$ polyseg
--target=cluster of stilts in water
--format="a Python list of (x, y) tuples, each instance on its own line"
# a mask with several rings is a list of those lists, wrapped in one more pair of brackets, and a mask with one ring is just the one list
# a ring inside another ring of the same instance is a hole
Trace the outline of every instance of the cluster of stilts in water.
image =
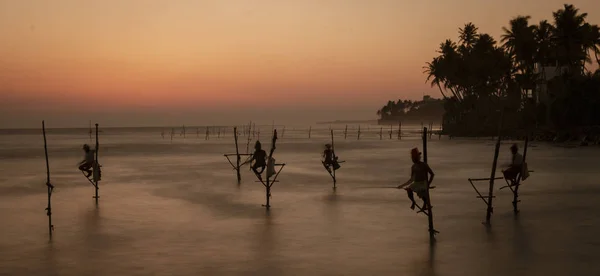
[[(360, 124), (356, 129), (356, 139), (359, 140), (366, 134), (374, 134), (378, 136), (381, 141), (389, 134), (389, 139), (393, 139), (396, 132), (398, 141), (402, 139), (402, 122), (399, 122), (397, 130), (394, 130), (394, 125), (390, 125), (388, 130), (384, 130), (383, 126), (379, 127), (379, 131), (372, 131), (368, 126), (366, 132), (363, 127), (362, 131)], [(196, 131), (196, 137), (201, 138), (200, 134), (203, 133), (204, 140), (210, 140), (211, 136), (218, 138), (225, 137), (227, 128), (228, 127), (206, 126), (202, 132), (200, 127), (195, 127)], [(259, 126), (258, 129), (256, 125), (251, 122), (247, 126), (243, 126), (243, 129), (237, 133), (238, 137), (240, 134), (247, 135), (249, 142), (252, 138), (260, 140), (261, 131)], [(171, 128), (170, 132), (161, 131), (161, 136), (164, 140), (168, 134), (172, 142), (174, 138), (179, 132), (179, 136), (185, 138), (189, 135), (189, 126), (187, 129), (184, 124), (178, 131), (174, 128)], [(343, 132), (344, 139), (347, 139), (352, 133), (349, 132), (348, 124), (346, 125)], [(305, 130), (308, 138), (311, 139), (312, 135), (312, 126), (310, 126)], [(286, 128), (284, 125), (280, 134), (281, 139), (285, 136)], [(429, 122), (428, 126), (429, 131), (433, 129), (433, 122)], [(438, 129), (437, 133), (441, 139), (441, 125), (439, 131)], [(275, 124), (274, 121), (271, 130), (275, 130)], [(432, 131), (429, 132), (430, 137), (434, 134)], [(423, 128), (425, 124), (421, 123), (421, 128)], [(249, 148), (249, 143), (247, 146), (247, 152)]]
[[(244, 134), (248, 136), (247, 149), (245, 154), (240, 152), (238, 142), (240, 133), (237, 127), (233, 128), (236, 153), (224, 154), (229, 163), (236, 172), (238, 186), (241, 182), (241, 175), (240, 170), (245, 164), (253, 163), (250, 168), (255, 174), (257, 181), (265, 186), (266, 202), (263, 207), (270, 208), (271, 189), (274, 183), (279, 182), (277, 178), (286, 164), (276, 162), (273, 156), (278, 138), (278, 133), (274, 126), (272, 131), (271, 148), (267, 155), (257, 138), (254, 153), (248, 153), (249, 144), (252, 139), (252, 122), (248, 127), (244, 127)], [(422, 153), (417, 148), (413, 148), (411, 152), (413, 163), (411, 180), (397, 187), (402, 188), (407, 185), (408, 196), (412, 202), (411, 210), (417, 207), (417, 213), (422, 213), (428, 217), (428, 229), (432, 240), (438, 232), (434, 228), (430, 190), (436, 187), (431, 185), (433, 178), (433, 172), (429, 166), (427, 158), (427, 140), (431, 138), (432, 133), (424, 126), (422, 132)], [(496, 177), (496, 170), (501, 141), (501, 136), (497, 136), (491, 173), (490, 178), (469, 178), (468, 180), (480, 199), (487, 205), (485, 224), (489, 226), (493, 209), (494, 188), (495, 180), (505, 179), (506, 184), (499, 189), (509, 188), (513, 194), (513, 211), (516, 215), (519, 211), (518, 207), (519, 197), (518, 193), (521, 182), (527, 178), (532, 171), (528, 170), (526, 161), (529, 137), (526, 137), (523, 155), (519, 168), (512, 176), (508, 177), (504, 170), (505, 177)], [(85, 174), (85, 169), (80, 168), (90, 184), (95, 188), (94, 200), (97, 206), (99, 197), (98, 193), (101, 176), (101, 166), (98, 160), (99, 143), (98, 138), (98, 124), (95, 124), (95, 149), (89, 153), (84, 144), (87, 156), (93, 155), (93, 161), (89, 162), (87, 171), (92, 173)], [(327, 144), (323, 156), (322, 164), (332, 178), (334, 192), (337, 187), (336, 171), (341, 168), (340, 164), (345, 162), (338, 159), (335, 153), (334, 130), (330, 128), (331, 143)], [(46, 185), (48, 193), (48, 204), (46, 209), (48, 218), (48, 225), (50, 237), (53, 232), (51, 198), (54, 187), (51, 183), (46, 138), (45, 124), (42, 120), (42, 125), (46, 163), (47, 175)], [(474, 183), (479, 181), (489, 181), (489, 188), (487, 196), (481, 193)], [(412, 196), (414, 191), (423, 201), (422, 205), (417, 204)], [(398, 139), (401, 140), (401, 123), (398, 130)], [(93, 132), (90, 124), (89, 136), (91, 141)], [(510, 149), (516, 154), (516, 144)], [(343, 133), (347, 138), (347, 126)], [(390, 128), (390, 140), (394, 131)], [(209, 132), (207, 127), (206, 136), (207, 141)], [(360, 139), (360, 126), (358, 132), (358, 139)], [(261, 177), (266, 170), (266, 178)], [(225, 133), (220, 129), (218, 133)]]

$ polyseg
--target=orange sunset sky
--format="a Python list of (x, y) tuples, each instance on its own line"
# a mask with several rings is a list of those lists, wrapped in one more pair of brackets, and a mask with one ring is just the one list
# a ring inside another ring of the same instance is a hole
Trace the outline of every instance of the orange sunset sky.
[[(383, 0), (116, 0), (93, 1), (71, 0), (0, 0), (0, 128), (37, 127), (44, 118), (51, 127), (86, 127), (90, 119), (106, 126), (137, 126), (235, 124), (252, 120), (267, 123), (305, 123), (341, 119), (374, 119), (376, 110), (390, 99), (418, 99), (424, 94), (440, 97), (438, 90), (426, 84), (422, 68), (434, 55), (439, 44), (446, 38), (456, 39), (458, 28), (470, 21), (499, 40), (502, 28), (515, 15), (532, 15), (531, 24), (548, 18), (566, 2), (551, 0), (520, 0), (498, 1), (452, 0), (393, 1)], [(600, 0), (574, 0), (569, 2), (588, 14), (588, 22), (600, 25)]]

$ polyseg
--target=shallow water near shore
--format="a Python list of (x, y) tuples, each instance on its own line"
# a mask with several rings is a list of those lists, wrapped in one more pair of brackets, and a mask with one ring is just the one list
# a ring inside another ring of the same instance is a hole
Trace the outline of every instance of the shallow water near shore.
[[(2, 225), (0, 239), (0, 275), (600, 275), (600, 269), (595, 260), (600, 250), (600, 220), (595, 212), (600, 209), (599, 148), (564, 148), (532, 142), (527, 154), (529, 168), (535, 171), (520, 189), (520, 215), (512, 213), (512, 192), (498, 189), (504, 182), (496, 183), (492, 227), (482, 226), (486, 206), (477, 196), (466, 179), (489, 177), (494, 147), (493, 140), (453, 140), (433, 138), (428, 143), (428, 162), (436, 173), (434, 184), (437, 188), (431, 191), (435, 227), (439, 232), (436, 243), (430, 243), (427, 227), (427, 217), (410, 210), (406, 192), (392, 188), (408, 179), (410, 166), (409, 149), (422, 146), (419, 137), (409, 127), (403, 140), (379, 138), (379, 128), (372, 127), (357, 141), (355, 132), (344, 139), (343, 131), (336, 131), (335, 150), (345, 162), (337, 173), (338, 187), (334, 192), (331, 179), (319, 161), (323, 144), (329, 141), (327, 130), (314, 130), (310, 140), (304, 130), (288, 129), (278, 142), (274, 157), (286, 165), (272, 191), (271, 210), (265, 211), (265, 190), (246, 166), (242, 170), (242, 184), (236, 184), (235, 172), (222, 154), (235, 152), (231, 130), (224, 137), (207, 140), (196, 134), (162, 139), (159, 132), (129, 130), (120, 132), (107, 129), (101, 134), (99, 159), (103, 169), (98, 206), (93, 199), (94, 189), (75, 166), (83, 156), (80, 144), (91, 143), (84, 131), (48, 132), (48, 147), (52, 182), (56, 187), (52, 196), (52, 217), (55, 230), (51, 240), (48, 236), (47, 200), (42, 133), (0, 134), (0, 218)], [(499, 163), (508, 162), (508, 141), (502, 145)], [(246, 137), (240, 137), (240, 151), (246, 152)], [(479, 182), (480, 191), (487, 193), (488, 182)], [(270, 138), (260, 140), (270, 150)]]

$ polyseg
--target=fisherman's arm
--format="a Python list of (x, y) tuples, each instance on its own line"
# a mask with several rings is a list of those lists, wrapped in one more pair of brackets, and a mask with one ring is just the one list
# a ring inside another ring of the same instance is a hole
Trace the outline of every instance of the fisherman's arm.
[(430, 185), (432, 182), (434, 178), (434, 174), (435, 175), (431, 168), (428, 166), (427, 165), (427, 169), (430, 176), (429, 177), (428, 184)]
[(411, 173), (411, 178), (406, 182), (398, 186), (397, 188), (399, 188), (399, 189), (404, 187), (414, 182), (414, 179), (412, 174)]

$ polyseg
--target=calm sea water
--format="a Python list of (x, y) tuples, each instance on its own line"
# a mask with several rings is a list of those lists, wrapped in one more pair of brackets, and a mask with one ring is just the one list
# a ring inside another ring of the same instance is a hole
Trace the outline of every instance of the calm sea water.
[[(336, 153), (346, 162), (338, 172), (338, 188), (334, 193), (331, 179), (320, 163), (320, 154), (329, 132), (321, 126), (308, 140), (307, 128), (288, 128), (279, 142), (274, 158), (287, 164), (273, 188), (270, 211), (264, 210), (265, 190), (246, 166), (242, 171), (242, 184), (237, 186), (234, 172), (222, 154), (235, 152), (230, 128), (221, 139), (213, 136), (206, 140), (191, 127), (187, 135), (161, 138), (161, 128), (131, 129), (104, 129), (100, 136), (100, 161), (103, 167), (99, 204), (93, 202), (94, 189), (75, 167), (83, 156), (81, 145), (90, 141), (86, 130), (49, 130), (48, 137), (51, 181), (56, 187), (52, 197), (54, 233), (50, 240), (47, 227), (44, 148), (41, 130), (3, 131), (0, 135), (0, 275), (600, 275), (596, 258), (600, 252), (599, 148), (565, 148), (533, 142), (527, 156), (532, 175), (521, 188), (520, 216), (513, 216), (510, 191), (496, 189), (495, 206), (491, 228), (484, 227), (485, 207), (467, 182), (467, 178), (489, 177), (495, 143), (491, 140), (453, 140), (433, 138), (428, 144), (429, 162), (436, 174), (432, 194), (435, 227), (439, 232), (436, 243), (430, 243), (427, 228), (427, 217), (410, 210), (405, 191), (391, 188), (409, 178), (409, 149), (422, 144), (415, 132), (419, 127), (406, 127), (403, 140), (390, 139), (385, 128), (383, 141), (379, 139), (379, 127), (363, 126), (360, 141), (353, 127), (345, 140), (341, 129), (336, 127)], [(508, 142), (502, 145), (500, 161), (507, 162)], [(246, 137), (240, 137), (240, 151), (246, 152)], [(261, 137), (264, 146), (270, 148), (269, 138)], [(487, 183), (479, 183), (481, 189), (487, 191)]]

